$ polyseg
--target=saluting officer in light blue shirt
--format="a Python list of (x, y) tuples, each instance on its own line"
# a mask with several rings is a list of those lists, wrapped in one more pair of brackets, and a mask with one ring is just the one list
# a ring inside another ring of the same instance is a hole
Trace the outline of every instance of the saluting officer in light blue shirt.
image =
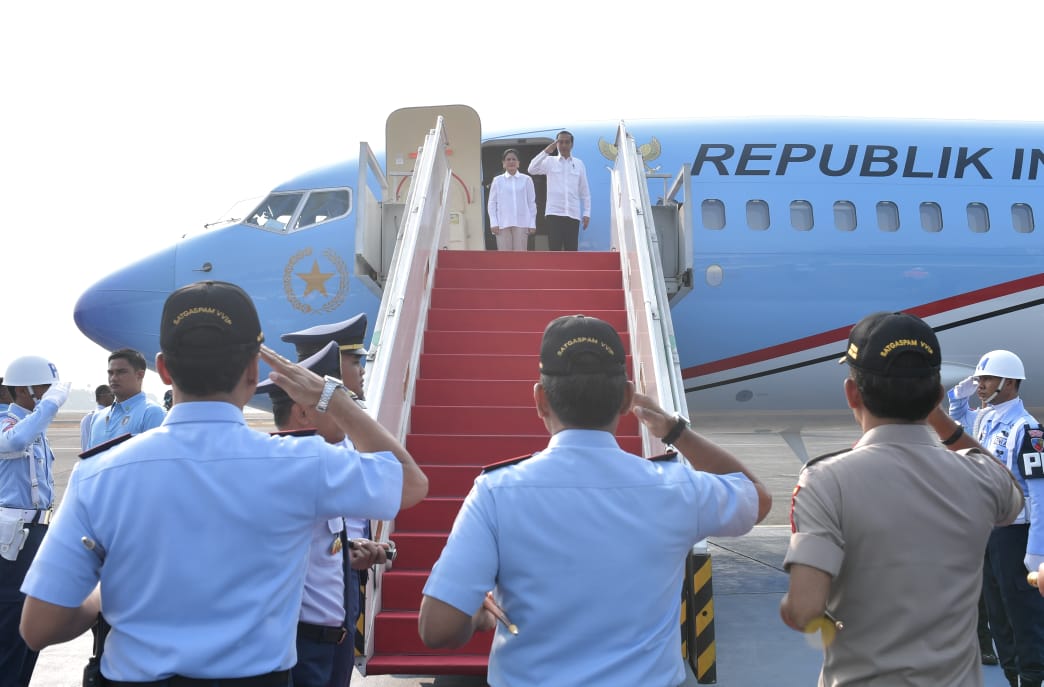
[[(686, 558), (694, 543), (710, 535), (740, 536), (767, 515), (772, 500), (767, 490), (735, 457), (688, 429), (683, 419), (669, 416), (650, 399), (635, 392), (625, 373), (625, 353), (619, 335), (605, 321), (579, 315), (555, 319), (546, 327), (540, 351), (540, 381), (534, 387), (535, 408), (552, 436), (547, 448), (535, 455), (483, 473), (476, 481), (454, 523), (449, 539), (425, 586), (418, 620), (421, 639), (431, 648), (460, 647), (478, 630), (492, 629), (497, 622), (485, 606), (487, 592), (494, 590), (495, 601), (517, 627), (517, 635), (500, 626), (493, 640), (487, 678), (490, 685), (633, 685), (675, 687), (685, 680), (679, 626), (681, 591)], [(652, 434), (677, 447), (686, 461), (673, 454), (651, 460), (622, 451), (614, 438), (619, 418), (632, 409)], [(620, 612), (623, 598), (632, 612)]]
[(125, 348), (113, 352), (108, 359), (108, 373), (109, 386), (116, 400), (110, 406), (93, 414), (89, 440), (85, 450), (104, 443), (124, 434), (138, 434), (160, 425), (166, 413), (162, 406), (148, 399), (142, 389), (143, 381), (147, 367), (143, 355), (136, 350)]
[[(80, 463), (71, 477), (60, 512), (22, 587), (27, 596), (20, 630), (30, 646), (37, 649), (82, 635), (102, 611), (112, 627), (105, 643), (100, 672), (110, 681), (147, 682), (182, 677), (221, 681), (236, 678), (238, 687), (286, 687), (296, 658), (294, 642), (313, 523), (342, 514), (388, 518), (425, 497), (428, 482), (407, 451), (350, 398), (337, 381), (324, 379), (265, 348), (254, 304), (240, 288), (224, 282), (201, 282), (178, 289), (167, 298), (161, 317), (157, 369), (164, 382), (172, 385), (177, 402), (159, 428), (134, 437)], [(259, 383), (259, 356), (273, 369), (270, 377), (297, 402), (330, 414), (363, 453), (328, 444), (319, 437), (271, 437), (248, 427), (241, 412)]]
[(53, 453), (44, 433), (69, 395), (69, 383), (61, 382), (55, 364), (40, 356), (25, 356), (12, 360), (5, 373), (6, 384), (13, 390), (13, 401), (0, 418), (0, 687), (28, 686), (38, 655), (29, 648), (19, 634), (19, 620), (24, 599), (20, 586), (46, 532), (53, 506)]

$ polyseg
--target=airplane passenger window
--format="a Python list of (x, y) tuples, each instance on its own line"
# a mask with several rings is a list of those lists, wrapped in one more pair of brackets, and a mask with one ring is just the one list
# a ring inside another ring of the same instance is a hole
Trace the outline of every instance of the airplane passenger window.
[(1016, 232), (1021, 233), (1032, 233), (1034, 230), (1034, 221), (1032, 209), (1028, 204), (1022, 203), (1014, 203), (1011, 209), (1013, 226)]
[(893, 202), (889, 201), (879, 201), (877, 204), (877, 217), (879, 229), (886, 232), (894, 232), (898, 230), (900, 225), (897, 205)]
[(967, 214), (969, 227), (972, 232), (979, 233), (985, 233), (989, 231), (989, 219), (988, 210), (985, 204), (978, 202), (974, 202), (967, 205)]
[(770, 223), (769, 206), (765, 200), (748, 200), (746, 207), (747, 223), (750, 229), (755, 230), (768, 230)]
[(705, 275), (706, 282), (708, 286), (715, 287), (720, 286), (723, 281), (723, 269), (720, 265), (714, 264), (707, 267)]
[(309, 195), (292, 229), (294, 231), (335, 218), (343, 216), (349, 213), (351, 209), (351, 189), (335, 189), (334, 190), (312, 191)]
[(725, 207), (723, 201), (716, 199), (705, 199), (701, 205), (702, 221), (703, 225), (706, 229), (719, 230), (723, 229), (725, 225)]
[(943, 224), (941, 210), (937, 202), (922, 202), (920, 205), (920, 221), (923, 230), (927, 232), (941, 232)]
[(810, 231), (813, 227), (813, 210), (810, 201), (796, 200), (791, 202), (790, 207), (790, 219), (792, 227), (797, 230), (804, 231)]
[(841, 231), (854, 231), (857, 226), (857, 219), (855, 205), (850, 201), (836, 201), (833, 206), (835, 227)]
[(303, 193), (273, 193), (263, 200), (246, 219), (244, 223), (271, 231), (284, 232), (303, 196)]

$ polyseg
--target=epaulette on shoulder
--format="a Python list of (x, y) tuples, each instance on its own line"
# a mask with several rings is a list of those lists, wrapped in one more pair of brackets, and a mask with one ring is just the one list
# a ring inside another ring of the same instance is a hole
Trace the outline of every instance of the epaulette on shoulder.
[(104, 452), (111, 448), (128, 440), (133, 436), (131, 433), (127, 433), (100, 444), (80, 453), (78, 457), (81, 459), (87, 459)]
[(517, 464), (530, 458), (536, 454), (529, 454), (496, 462), (486, 466), (482, 470), (482, 475), (499, 469)]
[(838, 455), (851, 451), (850, 447), (836, 451), (823, 454), (810, 459), (803, 467), (808, 467), (821, 460)]
[(664, 462), (673, 461), (677, 460), (679, 454), (675, 451), (669, 451), (664, 454), (648, 458), (649, 461), (658, 462)]
[(303, 429), (296, 429), (271, 432), (269, 436), (278, 437), (300, 437), (313, 436), (317, 434), (317, 429), (313, 428), (307, 428)]

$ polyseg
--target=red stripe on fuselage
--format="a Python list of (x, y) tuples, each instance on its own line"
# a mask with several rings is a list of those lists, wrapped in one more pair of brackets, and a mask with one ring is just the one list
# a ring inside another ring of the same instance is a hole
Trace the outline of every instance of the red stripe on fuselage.
[[(737, 368), (845, 340), (854, 323), (843, 327), (739, 355), (687, 368), (682, 371), (682, 378), (687, 379)], [(1044, 286), (1044, 273), (1027, 277), (942, 299), (904, 310), (919, 317), (925, 318), (948, 311)]]

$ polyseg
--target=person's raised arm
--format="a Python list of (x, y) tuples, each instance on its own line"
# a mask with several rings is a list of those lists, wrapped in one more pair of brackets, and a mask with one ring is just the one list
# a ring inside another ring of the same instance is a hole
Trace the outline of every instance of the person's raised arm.
[(937, 434), (944, 445), (951, 450), (956, 451), (964, 449), (978, 449), (984, 452), (989, 453), (986, 449), (967, 432), (963, 428), (959, 423), (944, 412), (941, 407), (937, 405), (928, 416), (927, 422)]
[[(340, 389), (331, 397), (327, 411), (337, 424), (351, 439), (357, 450), (364, 452), (386, 451), (392, 453), (403, 466), (403, 483), (400, 509), (409, 508), (424, 499), (428, 490), (428, 480), (404, 446), (355, 402), (346, 390)], [(261, 346), (261, 357), (273, 370), (271, 379), (297, 403), (311, 407), (317, 405), (323, 390), (324, 379), (307, 369), (290, 361), (266, 346)]]
[[(771, 508), (772, 498), (768, 490), (748, 468), (734, 455), (689, 428), (685, 427), (672, 443), (695, 470), (716, 474), (742, 473), (752, 482), (757, 492), (759, 504), (757, 522), (761, 522), (767, 515)], [(633, 411), (640, 421), (644, 423), (652, 434), (661, 439), (669, 435), (680, 419), (669, 415), (648, 396), (636, 392), (634, 396)]]
[(70, 382), (55, 382), (41, 397), (32, 412), (20, 420), (6, 416), (0, 423), (0, 451), (7, 454), (6, 458), (23, 458), (19, 455), (9, 455), (15, 452), (23, 450), (45, 432), (61, 407), (67, 400), (70, 388)]
[(546, 161), (548, 157), (557, 147), (557, 142), (552, 142), (532, 159), (527, 168), (528, 174), (546, 174)]

